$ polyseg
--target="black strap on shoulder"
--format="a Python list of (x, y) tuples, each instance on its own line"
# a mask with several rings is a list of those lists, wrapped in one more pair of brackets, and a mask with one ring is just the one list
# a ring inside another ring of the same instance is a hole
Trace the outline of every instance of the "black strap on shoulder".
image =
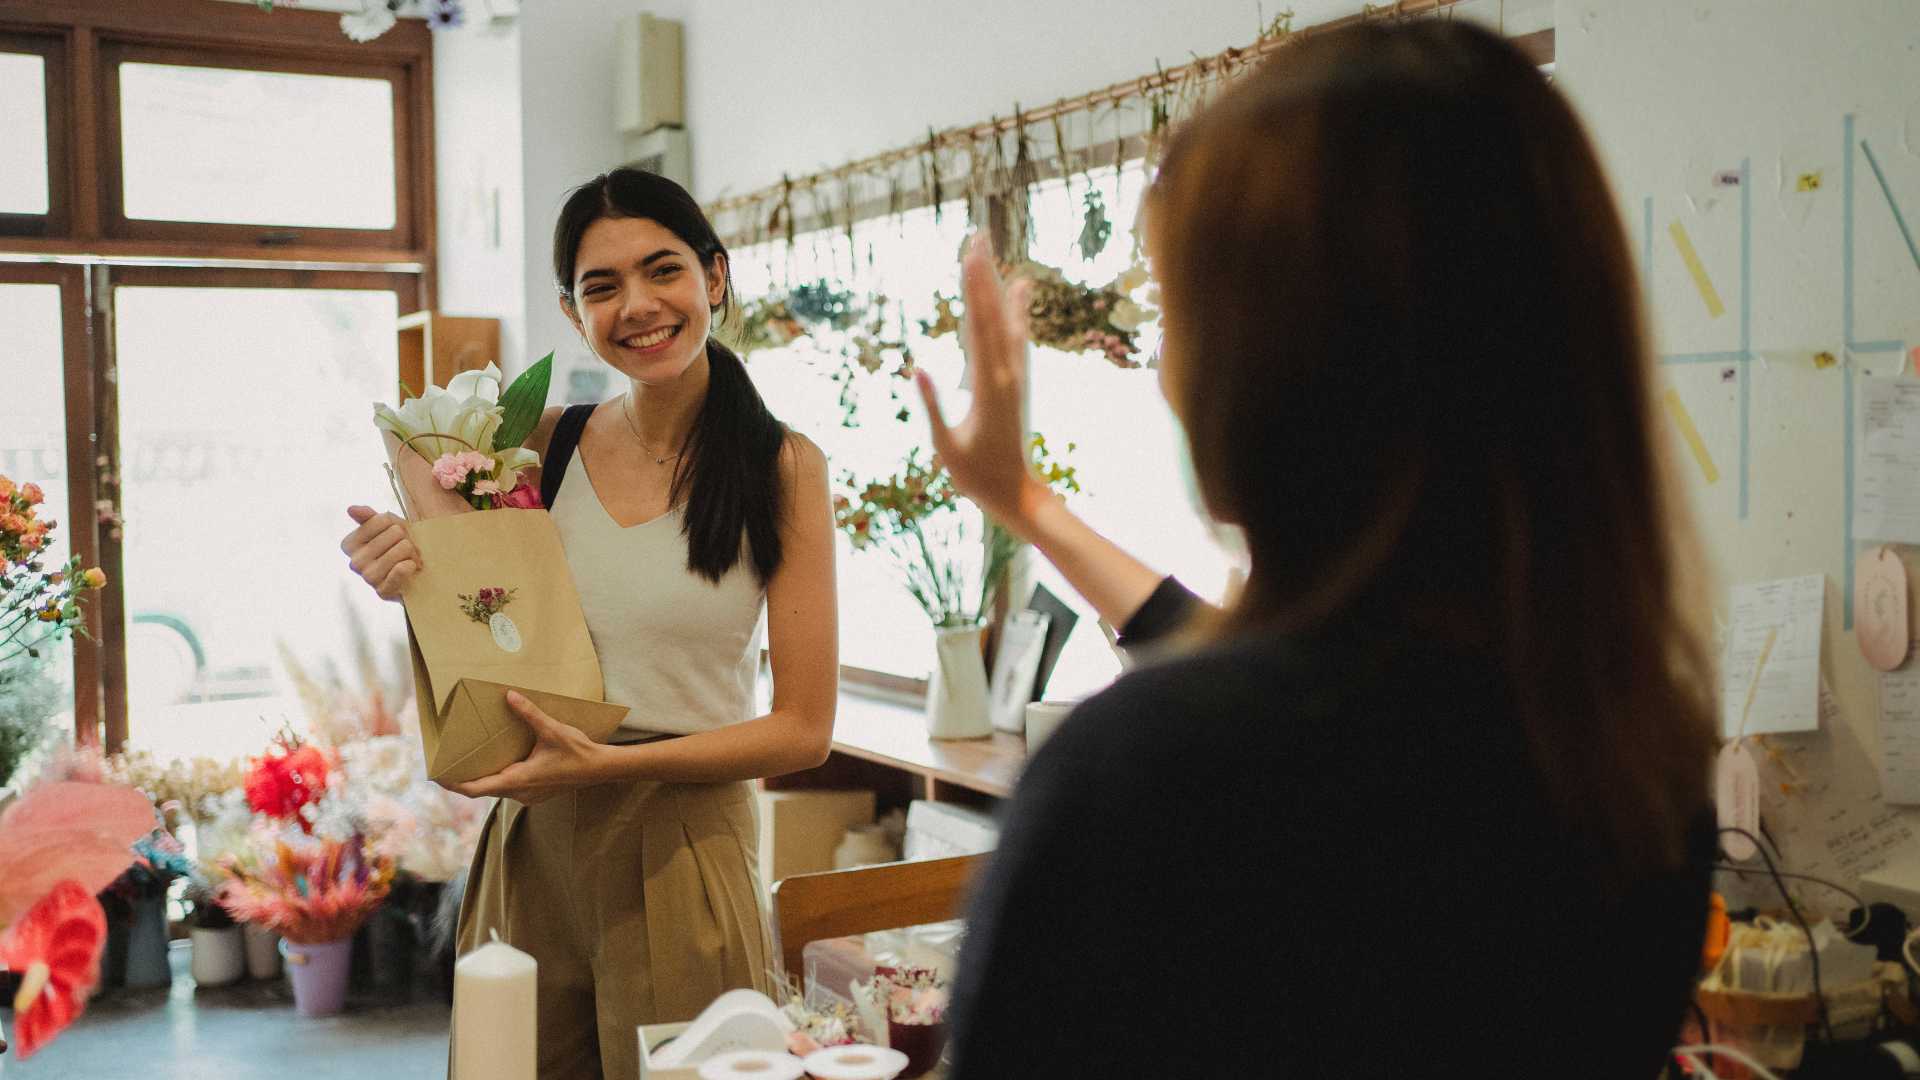
[(596, 406), (592, 402), (567, 406), (557, 422), (542, 463), (541, 477), (541, 493), (542, 505), (550, 510), (558, 493), (585, 426)]

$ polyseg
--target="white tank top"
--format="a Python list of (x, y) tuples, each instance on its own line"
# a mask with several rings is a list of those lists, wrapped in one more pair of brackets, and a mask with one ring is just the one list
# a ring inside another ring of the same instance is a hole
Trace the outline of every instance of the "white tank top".
[(648, 522), (622, 528), (602, 505), (576, 450), (550, 512), (561, 539), (603, 675), (606, 701), (631, 707), (621, 727), (630, 732), (692, 734), (752, 718), (757, 713), (755, 693), (765, 592), (745, 557), (716, 584), (687, 570), (688, 544), (682, 532), (684, 513), (679, 507)]

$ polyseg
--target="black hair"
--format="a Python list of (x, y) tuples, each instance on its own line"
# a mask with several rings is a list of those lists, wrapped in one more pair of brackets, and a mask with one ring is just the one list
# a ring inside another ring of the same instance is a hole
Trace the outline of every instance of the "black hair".
[[(669, 492), (669, 505), (686, 507), (682, 530), (688, 541), (688, 570), (716, 583), (746, 555), (763, 586), (783, 558), (778, 525), (784, 511), (778, 460), (788, 429), (770, 413), (737, 355), (711, 338), (706, 347), (710, 373), (706, 396), (675, 469)], [(729, 257), (713, 226), (692, 196), (675, 181), (642, 169), (622, 166), (574, 188), (564, 203), (555, 226), (553, 254), (555, 282), (564, 303), (573, 308), (573, 279), (579, 245), (590, 225), (603, 218), (644, 218), (658, 223), (690, 247), (707, 273), (723, 275), (726, 285), (721, 303), (713, 308), (722, 323), (735, 309)]]

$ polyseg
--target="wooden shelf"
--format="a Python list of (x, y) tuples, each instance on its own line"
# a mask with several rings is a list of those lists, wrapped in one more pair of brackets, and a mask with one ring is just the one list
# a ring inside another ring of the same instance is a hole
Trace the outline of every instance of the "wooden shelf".
[(403, 316), (397, 322), (399, 361), (400, 397), (422, 394), (428, 385), (444, 387), (454, 375), (466, 370), (480, 370), (499, 361), (499, 319), (487, 317), (460, 317), (422, 311)]
[(934, 740), (927, 737), (923, 710), (919, 705), (895, 703), (842, 691), (839, 702), (832, 756), (819, 768), (764, 781), (769, 789), (876, 786), (882, 805), (918, 798), (981, 804), (1009, 796), (1027, 760), (1024, 737), (1002, 732), (978, 740)]

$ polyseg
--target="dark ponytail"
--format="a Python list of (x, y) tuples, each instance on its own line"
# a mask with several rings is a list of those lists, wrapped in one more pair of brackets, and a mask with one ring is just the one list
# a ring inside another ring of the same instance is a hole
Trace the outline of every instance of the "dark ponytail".
[(767, 408), (737, 355), (711, 339), (707, 347), (710, 372), (706, 399), (696, 419), (670, 488), (670, 505), (686, 505), (683, 528), (689, 547), (688, 570), (716, 582), (742, 558), (742, 540), (749, 546), (753, 569), (763, 585), (781, 562), (782, 548), (778, 525), (784, 511), (778, 459), (788, 430)]
[[(779, 527), (784, 511), (779, 459), (788, 429), (769, 412), (739, 357), (712, 339), (706, 349), (710, 372), (707, 394), (674, 472), (669, 495), (670, 506), (685, 506), (683, 533), (688, 539), (688, 570), (716, 583), (745, 557), (764, 586), (783, 558)], [(589, 227), (600, 218), (645, 218), (662, 225), (690, 247), (708, 274), (720, 273), (727, 279), (722, 302), (713, 309), (719, 324), (735, 309), (729, 260), (718, 235), (692, 196), (670, 178), (625, 166), (582, 184), (569, 195), (556, 222), (553, 254), (556, 285), (565, 303), (573, 306), (572, 285), (579, 243)]]

